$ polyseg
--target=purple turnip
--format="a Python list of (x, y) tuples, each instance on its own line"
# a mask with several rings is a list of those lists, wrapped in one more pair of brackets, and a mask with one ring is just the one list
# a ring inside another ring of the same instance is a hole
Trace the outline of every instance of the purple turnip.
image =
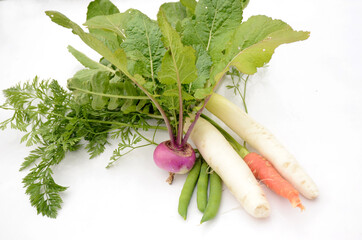
[(154, 151), (153, 157), (155, 162), (157, 166), (171, 173), (180, 174), (184, 174), (188, 172), (193, 166), (195, 162), (195, 152), (190, 144), (186, 144), (181, 147), (177, 147), (172, 144), (170, 140), (162, 142), (158, 145)]

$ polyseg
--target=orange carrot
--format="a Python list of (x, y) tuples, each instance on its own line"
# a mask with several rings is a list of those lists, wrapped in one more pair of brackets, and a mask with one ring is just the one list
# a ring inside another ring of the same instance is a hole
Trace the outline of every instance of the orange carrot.
[(273, 191), (278, 194), (288, 199), (291, 203), (293, 207), (299, 207), (303, 212), (304, 208), (299, 197), (299, 192), (288, 182), (283, 178), (271, 164), (270, 162), (265, 159), (265, 158), (254, 152), (249, 152), (244, 158), (244, 160), (247, 164), (253, 173), (256, 178), (260, 180), (268, 187)]

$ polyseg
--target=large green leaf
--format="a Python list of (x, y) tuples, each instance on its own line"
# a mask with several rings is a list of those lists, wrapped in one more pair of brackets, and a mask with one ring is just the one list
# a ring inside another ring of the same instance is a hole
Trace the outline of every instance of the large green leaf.
[[(77, 72), (76, 72), (72, 79), (68, 79), (67, 86), (72, 92), (75, 100), (78, 104), (83, 105), (87, 104), (91, 102), (91, 94), (90, 96), (89, 91), (91, 88), (91, 82), (90, 80), (96, 72), (100, 71), (99, 70), (91, 69), (83, 69)], [(87, 91), (82, 91), (85, 90)]]
[[(119, 11), (117, 7), (112, 3), (108, 0), (95, 0), (88, 5), (87, 16), (87, 20), (91, 19), (98, 16), (105, 16), (114, 14), (119, 13)], [(109, 48), (113, 51), (117, 50), (122, 39), (117, 37), (118, 36), (113, 33), (102, 29), (90, 29), (89, 31), (100, 40)]]
[(160, 6), (160, 9), (162, 9), (167, 20), (171, 25), (171, 26), (177, 30), (180, 30), (182, 20), (186, 18), (187, 16), (187, 11), (185, 6), (180, 3), (182, 2), (167, 2), (169, 3), (165, 3)]
[(71, 54), (84, 66), (91, 69), (97, 69), (99, 70), (108, 71), (112, 73), (114, 73), (116, 72), (112, 69), (102, 64), (91, 59), (81, 52), (72, 47), (73, 46), (68, 46), (68, 49)]
[(185, 20), (183, 35), (183, 42), (188, 45), (201, 45), (210, 55), (213, 61), (219, 60), (227, 42), (229, 41), (234, 31), (240, 24), (242, 20), (242, 2), (239, 0), (201, 0), (196, 4), (195, 14), (195, 18), (189, 18), (186, 22)]
[(214, 65), (212, 74), (215, 78), (216, 82), (220, 80), (224, 74), (228, 71), (231, 66), (236, 67), (240, 72), (251, 75), (255, 73), (259, 67), (263, 66), (269, 62), (275, 50), (279, 45), (304, 40), (309, 37), (309, 32), (301, 31), (294, 31), (289, 25), (282, 21), (278, 20), (274, 20), (268, 17), (261, 15), (251, 17), (245, 22), (240, 25), (235, 31), (233, 36), (229, 43), (224, 56), (221, 61)]
[(177, 84), (179, 85), (192, 83), (197, 77), (195, 50), (189, 46), (184, 46), (181, 42), (181, 38), (177, 32), (172, 27), (167, 21), (166, 15), (161, 8), (157, 16), (159, 25), (163, 34), (163, 40), (164, 44), (168, 50), (162, 60), (162, 63), (160, 71), (158, 74), (160, 82), (166, 84)]
[(197, 4), (196, 0), (180, 0), (181, 4), (185, 6), (190, 12), (192, 14), (196, 13), (195, 12), (196, 4)]
[(202, 89), (204, 88), (206, 83), (210, 76), (210, 71), (213, 63), (210, 56), (209, 55), (206, 50), (199, 45), (195, 46), (195, 47), (197, 55), (196, 65), (197, 69), (197, 78), (192, 84), (192, 88), (195, 89)]
[(132, 16), (130, 16), (127, 24), (126, 31), (127, 37), (121, 45), (127, 55), (129, 64), (128, 68), (131, 74), (135, 74), (136, 73), (151, 79), (154, 85), (155, 83), (162, 59), (166, 51), (161, 40), (162, 35), (161, 31), (156, 22), (152, 20), (142, 13), (134, 9)]
[[(179, 94), (178, 89), (169, 89), (163, 92), (163, 96), (172, 97), (176, 97), (176, 98), (180, 97), (177, 95)], [(194, 100), (194, 97), (189, 94), (185, 91), (182, 91), (182, 98), (186, 101)]]
[(64, 15), (56, 11), (46, 11), (46, 14), (50, 17), (52, 21), (63, 27), (71, 29), (73, 33), (79, 36), (82, 40), (86, 44), (97, 52), (114, 65), (130, 79), (141, 87), (145, 82), (141, 76), (137, 75), (133, 76), (128, 72), (127, 65), (127, 58), (125, 53), (123, 49), (117, 49), (114, 53), (100, 40), (91, 34), (85, 32), (80, 26), (73, 22)]
[(92, 31), (97, 30), (101, 30), (111, 32), (111, 33), (115, 33), (117, 36), (123, 40), (127, 37), (125, 31), (129, 18), (131, 18), (134, 13), (139, 11), (131, 9), (122, 13), (118, 13), (110, 15), (103, 15), (94, 17), (86, 21), (84, 24), (86, 26)]
[(114, 52), (119, 49), (120, 49), (120, 44), (122, 43), (123, 39), (113, 32), (108, 31), (100, 29), (89, 29), (89, 32), (98, 39), (113, 52)]
[(136, 109), (138, 101), (145, 101), (149, 102), (149, 98), (146, 96), (135, 86), (131, 82), (109, 73), (110, 72), (93, 69), (84, 69), (77, 72), (72, 78), (68, 80), (68, 88), (72, 90), (76, 101), (81, 105), (91, 103), (93, 109), (99, 110), (106, 107), (111, 110), (118, 108), (126, 109), (127, 108), (122, 105), (127, 104), (128, 111), (133, 104), (133, 109)]
[(243, 9), (247, 7), (249, 3), (250, 0), (242, 0), (242, 7)]
[[(91, 85), (93, 92), (101, 94), (106, 93), (109, 83), (109, 79), (110, 77), (108, 72), (100, 71), (98, 71), (92, 76), (91, 81)], [(104, 108), (107, 104), (108, 100), (106, 97), (99, 95), (92, 95), (92, 108), (96, 110), (100, 110)]]
[(87, 14), (87, 20), (97, 16), (105, 15), (109, 15), (117, 13), (119, 13), (119, 11), (118, 9), (111, 1), (107, 0), (94, 0), (88, 5)]

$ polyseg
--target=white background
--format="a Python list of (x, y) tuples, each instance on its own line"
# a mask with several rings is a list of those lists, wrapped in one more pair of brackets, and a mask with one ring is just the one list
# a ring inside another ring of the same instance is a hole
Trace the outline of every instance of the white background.
[[(247, 99), (250, 115), (271, 130), (277, 137), (295, 156), (319, 186), (321, 197), (312, 201), (302, 198), (306, 211), (302, 213), (290, 206), (288, 201), (277, 196), (263, 186), (272, 209), (269, 219), (259, 220), (248, 215), (225, 187), (219, 214), (213, 221), (200, 225), (201, 213), (196, 209), (195, 197), (191, 201), (188, 218), (185, 222), (177, 213), (178, 198), (185, 176), (178, 176), (171, 186), (165, 183), (167, 173), (157, 168), (152, 161), (152, 147), (135, 152), (122, 160), (111, 169), (104, 169), (116, 144), (115, 141), (101, 157), (89, 160), (85, 150), (69, 154), (63, 162), (54, 168), (56, 182), (69, 188), (62, 196), (64, 202), (56, 220), (36, 215), (36, 211), (31, 205), (21, 182), (27, 171), (18, 172), (20, 165), (31, 149), (19, 144), (22, 134), (13, 130), (0, 131), (0, 239), (132, 239), (156, 237), (160, 239), (196, 239), (202, 236), (206, 239), (321, 239), (362, 239), (362, 229), (360, 217), (362, 213), (362, 150), (362, 60), (362, 2), (358, 0), (309, 0), (303, 1), (269, 0), (252, 0), (244, 13), (245, 19), (252, 15), (261, 14), (284, 20), (295, 29), (312, 31), (310, 38), (306, 41), (281, 46), (276, 51), (268, 67), (260, 70), (249, 82)], [(55, 24), (44, 14), (44, 10), (58, 10), (80, 25), (85, 21), (86, 7), (90, 1), (52, 0), (2, 0), (0, 4), (0, 89), (8, 88), (21, 81), (31, 80), (35, 75), (46, 79), (55, 78), (65, 87), (66, 80), (82, 67), (66, 50), (68, 43), (97, 60), (97, 55), (68, 30)], [(122, 12), (131, 7), (139, 9), (154, 19), (162, 0), (113, 0)], [(241, 105), (240, 99), (232, 98), (231, 92), (223, 91), (219, 92)], [(0, 110), (0, 122), (10, 116), (10, 112)], [(158, 142), (167, 138), (165, 134), (158, 137)]]

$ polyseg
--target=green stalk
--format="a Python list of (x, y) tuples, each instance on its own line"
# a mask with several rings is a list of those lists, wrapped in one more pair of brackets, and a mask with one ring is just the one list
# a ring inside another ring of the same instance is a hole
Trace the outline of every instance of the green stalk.
[(209, 122), (216, 128), (219, 130), (219, 131), (225, 138), (239, 155), (243, 158), (248, 154), (249, 154), (249, 152), (247, 148), (243, 146), (239, 143), (227, 132), (219, 125), (214, 121), (210, 118), (203, 114), (200, 116)]
[[(90, 91), (75, 87), (71, 87), (68, 89), (72, 90), (76, 90), (83, 93), (99, 96), (112, 98), (127, 99), (134, 99), (141, 100), (139, 99), (148, 100), (152, 100), (147, 96), (134, 96), (120, 95), (116, 95), (103, 93), (99, 93)], [(154, 95), (154, 97), (158, 97), (158, 95)]]
[[(50, 115), (56, 116), (60, 117), (63, 117), (64, 119), (71, 120), (75, 119), (80, 121), (87, 122), (99, 123), (103, 124), (107, 124), (116, 125), (124, 127), (140, 128), (144, 127), (141, 125), (137, 125), (120, 122), (111, 121), (92, 119), (76, 118), (70, 117), (55, 113), (49, 112), (47, 113)], [(12, 108), (8, 107), (0, 106), (0, 108), (6, 110), (21, 111), (25, 111), (27, 110), (16, 108)], [(147, 126), (152, 129), (168, 130), (167, 127), (163, 127), (158, 125), (157, 126), (151, 125)]]

